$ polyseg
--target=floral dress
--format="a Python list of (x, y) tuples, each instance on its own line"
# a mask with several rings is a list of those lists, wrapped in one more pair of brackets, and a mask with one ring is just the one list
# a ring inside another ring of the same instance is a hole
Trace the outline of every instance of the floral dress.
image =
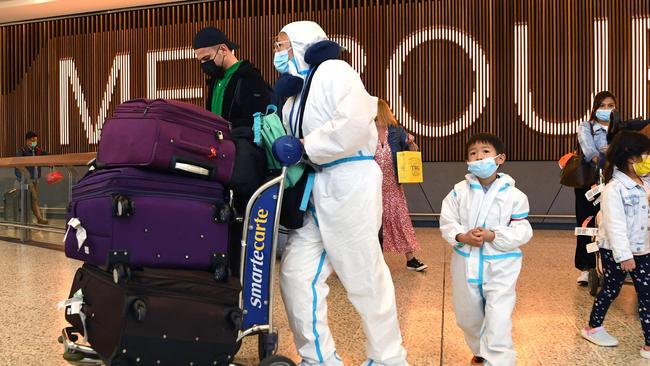
[(383, 217), (383, 251), (405, 253), (418, 251), (420, 247), (415, 234), (409, 214), (407, 203), (403, 188), (397, 181), (393, 162), (391, 149), (385, 138), (384, 141), (379, 143), (375, 156), (375, 159), (382, 171), (383, 175), (382, 191)]

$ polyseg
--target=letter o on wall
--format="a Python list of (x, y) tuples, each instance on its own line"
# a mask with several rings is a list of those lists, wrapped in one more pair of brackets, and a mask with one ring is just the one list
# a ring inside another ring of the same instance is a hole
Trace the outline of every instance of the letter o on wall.
[[(446, 27), (431, 27), (417, 32), (410, 36), (400, 44), (391, 58), (387, 72), (387, 84), (389, 89), (387, 93), (387, 99), (392, 106), (397, 117), (402, 120), (404, 124), (409, 130), (424, 136), (433, 137), (443, 137), (456, 134), (466, 129), (473, 124), (485, 108), (489, 94), (489, 66), (485, 55), (479, 44), (468, 35), (457, 29)], [(431, 123), (423, 123), (413, 118), (408, 112), (403, 103), (399, 88), (399, 80), (402, 75), (402, 67), (410, 51), (422, 43), (440, 40), (452, 42), (459, 46), (470, 58), (475, 76), (475, 83), (470, 103), (460, 117), (453, 121), (448, 121), (436, 127)]]

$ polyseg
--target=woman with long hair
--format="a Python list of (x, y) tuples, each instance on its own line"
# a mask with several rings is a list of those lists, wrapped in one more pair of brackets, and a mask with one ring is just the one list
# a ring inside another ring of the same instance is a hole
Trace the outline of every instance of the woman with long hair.
[(405, 253), (406, 259), (406, 265), (408, 270), (420, 272), (428, 267), (422, 263), (412, 254), (420, 249), (410, 218), (406, 199), (403, 188), (398, 182), (396, 157), (398, 151), (419, 150), (414, 141), (414, 137), (406, 132), (398, 123), (387, 102), (379, 98), (376, 122), (377, 129), (380, 136), (375, 158), (383, 173), (382, 195), (383, 211), (383, 250), (389, 252)]
[[(585, 161), (595, 166), (602, 167), (605, 161), (605, 153), (608, 147), (607, 136), (611, 113), (616, 107), (617, 100), (615, 95), (608, 91), (601, 91), (595, 95), (592, 105), (590, 119), (580, 123), (578, 130), (578, 141)], [(596, 265), (595, 253), (587, 253), (586, 246), (591, 242), (591, 238), (578, 235), (574, 260), (575, 266), (581, 272), (577, 280), (578, 285), (587, 287), (589, 270), (594, 269)], [(575, 198), (576, 225), (581, 226), (590, 217), (589, 227), (595, 227), (595, 217), (599, 209), (599, 205), (594, 206), (584, 195), (591, 187), (574, 188)]]

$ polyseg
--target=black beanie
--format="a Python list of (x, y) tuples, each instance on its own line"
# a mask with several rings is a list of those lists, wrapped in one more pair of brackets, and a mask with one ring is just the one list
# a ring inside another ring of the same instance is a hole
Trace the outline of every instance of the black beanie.
[(216, 46), (221, 44), (225, 44), (230, 50), (234, 50), (240, 47), (228, 39), (224, 32), (214, 27), (208, 27), (200, 30), (195, 36), (193, 40), (193, 49), (198, 49), (208, 47)]

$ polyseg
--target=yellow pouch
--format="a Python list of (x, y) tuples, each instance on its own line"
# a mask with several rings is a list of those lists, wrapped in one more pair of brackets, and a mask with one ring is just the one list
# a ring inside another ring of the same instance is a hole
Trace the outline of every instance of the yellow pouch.
[(398, 183), (423, 183), (423, 168), (421, 152), (417, 151), (402, 151), (397, 153)]

